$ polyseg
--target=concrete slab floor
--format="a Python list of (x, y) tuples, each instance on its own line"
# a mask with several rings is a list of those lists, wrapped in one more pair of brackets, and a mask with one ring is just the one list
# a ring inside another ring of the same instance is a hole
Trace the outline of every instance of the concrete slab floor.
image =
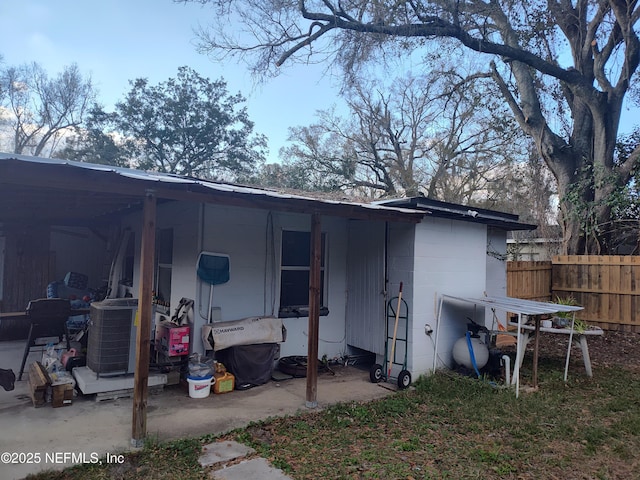
[[(131, 450), (132, 398), (125, 398), (96, 402), (93, 396), (78, 396), (69, 407), (52, 408), (50, 404), (35, 409), (29, 396), (28, 373), (16, 385), (15, 390), (7, 392), (0, 388), (0, 424), (2, 428), (0, 451), (12, 453), (16, 462), (0, 462), (0, 478), (4, 480), (19, 479), (31, 473), (49, 469), (61, 469), (76, 463), (93, 460), (108, 461), (106, 454)], [(161, 441), (180, 438), (223, 433), (270, 417), (281, 416), (310, 411), (305, 405), (306, 395), (306, 379), (300, 378), (268, 383), (245, 391), (238, 391), (196, 399), (190, 398), (187, 389), (180, 386), (166, 387), (162, 393), (148, 396), (147, 411), (147, 435)], [(341, 401), (366, 401), (394, 394), (389, 389), (370, 383), (368, 372), (350, 366), (335, 368), (336, 376), (325, 373), (319, 374), (317, 393), (318, 410)], [(25, 341), (12, 342), (0, 342), (0, 368), (12, 368), (17, 376)], [(39, 359), (41, 354), (32, 352), (26, 365)]]

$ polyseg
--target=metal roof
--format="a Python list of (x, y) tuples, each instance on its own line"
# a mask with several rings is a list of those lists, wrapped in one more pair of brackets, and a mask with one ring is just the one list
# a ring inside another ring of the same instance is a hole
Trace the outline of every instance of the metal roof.
[(325, 199), (256, 187), (252, 187), (176, 175), (58, 159), (0, 153), (0, 210), (2, 214), (0, 221), (43, 221), (56, 222), (73, 217), (77, 220), (86, 221), (139, 207), (141, 201), (147, 191), (152, 190), (160, 201), (179, 200), (268, 209), (301, 213), (315, 213), (352, 218), (419, 223), (425, 215), (426, 211), (393, 206)]
[(518, 215), (486, 209), (445, 202), (424, 197), (408, 197), (410, 198), (392, 199), (376, 202), (381, 205), (408, 208), (429, 211), (430, 216), (484, 224), (497, 228), (509, 231), (520, 230), (533, 230), (537, 228), (537, 225), (529, 224), (520, 222)]
[(460, 297), (448, 295), (443, 295), (443, 299), (451, 299), (497, 309), (502, 311), (526, 315), (535, 315), (552, 314), (560, 312), (573, 312), (583, 310), (583, 307), (557, 304), (548, 302), (543, 302), (521, 299), (510, 297), (493, 296), (477, 297)]

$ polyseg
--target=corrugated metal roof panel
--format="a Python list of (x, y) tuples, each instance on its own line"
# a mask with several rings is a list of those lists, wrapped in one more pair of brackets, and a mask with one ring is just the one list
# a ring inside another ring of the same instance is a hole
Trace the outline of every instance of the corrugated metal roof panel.
[(448, 295), (443, 295), (443, 298), (456, 300), (492, 308), (516, 314), (535, 315), (551, 314), (561, 312), (573, 312), (583, 310), (584, 307), (564, 305), (547, 302), (542, 302), (520, 299), (512, 297), (460, 297)]
[(178, 184), (193, 185), (214, 191), (258, 196), (279, 199), (301, 200), (329, 205), (348, 206), (364, 208), (368, 210), (382, 212), (392, 212), (423, 215), (427, 212), (404, 207), (388, 206), (377, 204), (314, 198), (310, 196), (287, 193), (256, 187), (252, 187), (187, 177), (171, 174), (138, 170), (127, 168), (51, 158), (36, 157), (4, 153), (0, 153), (0, 160), (7, 159), (18, 160), (22, 162), (67, 166), (73, 168), (103, 172), (110, 172), (128, 178), (145, 181), (172, 184)]

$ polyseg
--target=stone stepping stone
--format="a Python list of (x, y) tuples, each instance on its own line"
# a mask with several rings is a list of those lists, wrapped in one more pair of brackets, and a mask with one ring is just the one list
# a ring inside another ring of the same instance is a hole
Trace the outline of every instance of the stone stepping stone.
[(204, 446), (201, 456), (199, 458), (200, 465), (204, 468), (212, 466), (219, 463), (228, 462), (254, 454), (255, 450), (245, 445), (232, 441), (225, 441), (221, 442), (215, 442)]
[(272, 480), (292, 480), (290, 476), (285, 475), (282, 471), (271, 466), (267, 460), (263, 458), (257, 458), (249, 460), (243, 461), (235, 465), (211, 472), (210, 477), (214, 480), (244, 480), (249, 479)]

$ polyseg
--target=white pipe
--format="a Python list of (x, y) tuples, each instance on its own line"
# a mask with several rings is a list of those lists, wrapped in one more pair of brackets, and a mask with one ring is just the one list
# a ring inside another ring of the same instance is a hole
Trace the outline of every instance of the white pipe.
[(504, 355), (500, 358), (502, 359), (502, 363), (505, 369), (505, 385), (510, 385), (510, 358), (508, 355)]
[(440, 297), (440, 302), (438, 308), (438, 312), (436, 320), (435, 340), (434, 345), (434, 353), (432, 373), (436, 373), (437, 364), (438, 348), (438, 344), (440, 328), (440, 323), (443, 305), (444, 299), (444, 295)]

